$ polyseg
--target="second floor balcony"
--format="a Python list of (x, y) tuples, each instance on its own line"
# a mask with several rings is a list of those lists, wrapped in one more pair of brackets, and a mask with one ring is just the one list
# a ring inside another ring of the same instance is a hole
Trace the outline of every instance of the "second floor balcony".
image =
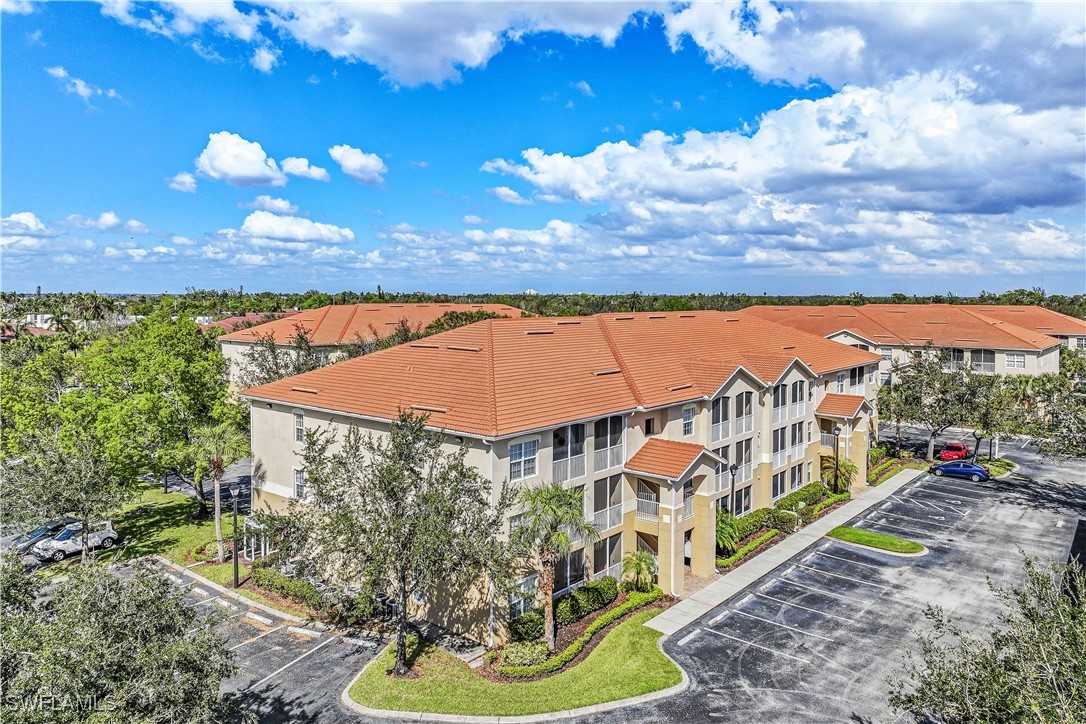
[(598, 448), (594, 451), (594, 470), (598, 472), (620, 466), (624, 463), (623, 446), (620, 444), (612, 447)]
[(831, 433), (820, 433), (820, 443), (822, 447), (827, 447), (832, 449), (835, 445), (835, 436)]
[(552, 480), (555, 482), (565, 482), (582, 477), (586, 474), (586, 456), (583, 454), (562, 460), (555, 460), (552, 464)]
[(622, 504), (619, 503), (594, 513), (592, 521), (596, 528), (601, 533), (622, 524)]
[(753, 415), (746, 415), (746, 416), (735, 418), (735, 434), (740, 435), (751, 432), (753, 429)]
[(713, 424), (712, 423), (711, 431), (712, 441), (718, 441), (723, 440), (729, 437), (730, 433), (730, 420), (724, 420)]
[(637, 500), (636, 509), (636, 515), (637, 519), (649, 521), (658, 521), (659, 517), (659, 504), (658, 500), (639, 496)]

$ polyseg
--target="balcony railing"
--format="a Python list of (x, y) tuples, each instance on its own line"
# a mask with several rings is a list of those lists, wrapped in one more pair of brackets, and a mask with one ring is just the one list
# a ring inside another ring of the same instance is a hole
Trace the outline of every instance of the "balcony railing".
[(805, 415), (805, 401), (800, 401), (791, 405), (791, 415), (793, 418), (797, 417), (801, 417)]
[(735, 434), (738, 435), (751, 432), (753, 429), (753, 415), (749, 415), (741, 417), (735, 419), (736, 425)]
[(787, 450), (780, 450), (772, 453), (772, 466), (775, 468), (782, 466), (787, 462)]
[(774, 407), (772, 410), (772, 422), (776, 423), (784, 421), (788, 416), (788, 405), (784, 405), (779, 407)]
[(567, 593), (578, 589), (584, 585), (586, 582), (582, 576), (582, 580), (571, 582), (565, 588), (557, 589), (552, 593), (552, 598), (556, 598)]
[(621, 524), (622, 520), (622, 504), (620, 503), (594, 513), (593, 518), (593, 522), (598, 531), (602, 532), (608, 530)]
[(691, 518), (693, 515), (693, 496), (689, 497), (685, 497), (683, 502), (684, 518), (685, 519)]
[(715, 474), (715, 488), (714, 492), (722, 492), (727, 489), (729, 476), (730, 474), (727, 468), (723, 468)]
[(736, 483), (743, 483), (749, 481), (752, 477), (753, 467), (753, 463), (746, 463), (746, 464), (739, 466), (736, 477)]
[(623, 445), (611, 446), (613, 447), (595, 449), (594, 454), (594, 470), (598, 472), (619, 466), (624, 462), (623, 457)]
[(833, 448), (835, 445), (835, 435), (828, 433), (820, 433), (820, 440), (821, 446), (826, 447)]
[(557, 460), (552, 463), (552, 480), (555, 482), (564, 482), (582, 477), (586, 474), (586, 458), (584, 454), (563, 460)]
[(864, 396), (865, 388), (863, 384), (857, 384), (855, 385), (851, 385), (850, 390), (850, 394), (858, 396)]
[(621, 562), (619, 562), (594, 574), (593, 578), (597, 580), (603, 577), (609, 576), (613, 577), (617, 580), (621, 580), (622, 574), (622, 567)]
[(636, 505), (636, 515), (638, 519), (650, 521), (657, 521), (659, 518), (659, 501), (651, 499), (638, 498)]
[(712, 424), (712, 430), (711, 432), (713, 441), (718, 441), (726, 439), (730, 434), (730, 420), (725, 420), (720, 422)]

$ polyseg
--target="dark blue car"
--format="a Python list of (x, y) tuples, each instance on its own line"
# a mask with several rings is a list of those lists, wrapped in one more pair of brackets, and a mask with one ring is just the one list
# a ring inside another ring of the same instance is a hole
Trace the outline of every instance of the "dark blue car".
[(968, 479), (974, 482), (992, 480), (993, 478), (988, 469), (975, 463), (964, 461), (954, 461), (933, 465), (929, 468), (929, 472), (938, 477), (954, 477)]

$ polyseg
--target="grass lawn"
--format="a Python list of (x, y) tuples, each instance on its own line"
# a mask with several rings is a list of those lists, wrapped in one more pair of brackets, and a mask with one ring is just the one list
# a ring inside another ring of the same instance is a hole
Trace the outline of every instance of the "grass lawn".
[(663, 689), (681, 682), (680, 670), (657, 649), (656, 643), (661, 634), (642, 625), (659, 611), (646, 611), (634, 615), (611, 631), (584, 661), (565, 671), (539, 681), (498, 683), (484, 679), (451, 654), (423, 643), (417, 652), (414, 666), (420, 677), (413, 679), (396, 679), (385, 674), (395, 661), (387, 648), (350, 689), (350, 695), (354, 701), (373, 708), (468, 715), (510, 716), (539, 714), (613, 701)]
[(1004, 458), (990, 458), (986, 456), (978, 456), (977, 460), (977, 464), (987, 467), (993, 476), (1001, 476), (1015, 469), (1016, 465), (1014, 462)]
[(919, 553), (925, 549), (922, 545), (913, 541), (894, 536), (847, 526), (839, 526), (827, 533), (828, 537), (897, 553)]

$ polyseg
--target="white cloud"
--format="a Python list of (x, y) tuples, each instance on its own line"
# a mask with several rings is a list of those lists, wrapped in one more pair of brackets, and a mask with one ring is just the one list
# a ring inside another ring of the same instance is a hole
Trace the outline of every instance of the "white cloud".
[(487, 223), (485, 219), (477, 215), (473, 214), (469, 214), (462, 217), (463, 223), (473, 225), (481, 225)]
[(279, 168), (274, 159), (269, 158), (259, 143), (247, 141), (239, 135), (225, 131), (209, 134), (209, 142), (196, 160), (196, 169), (213, 180), (222, 180), (234, 187), (273, 186), (283, 186), (287, 181), (286, 176)]
[(308, 79), (307, 78), (307, 83), (311, 85), (316, 85), (320, 83), (320, 78), (315, 75), (310, 75)]
[(190, 238), (183, 236), (177, 235), (171, 236), (171, 241), (174, 245), (187, 246), (194, 246), (197, 242)]
[(30, 0), (0, 0), (0, 11), (7, 13), (25, 15), (34, 12), (34, 3)]
[(378, 155), (364, 152), (348, 145), (336, 145), (329, 149), (329, 154), (340, 166), (343, 172), (352, 178), (363, 183), (375, 185), (383, 182), (382, 174), (387, 173), (387, 167)]
[(595, 94), (588, 81), (582, 80), (572, 84), (572, 86), (586, 97), (595, 97)]
[(227, 60), (213, 48), (203, 43), (199, 40), (195, 40), (190, 45), (193, 51), (199, 56), (205, 60), (217, 63), (222, 63)]
[(192, 173), (186, 172), (178, 172), (180, 173), (166, 179), (168, 183), (168, 188), (185, 193), (195, 193), (197, 186), (197, 182), (195, 177)]
[(261, 39), (257, 29), (261, 21), (260, 13), (242, 13), (233, 2), (187, 2), (183, 0), (157, 3), (155, 7), (135, 3), (130, 0), (102, 0), (102, 14), (113, 18), (124, 24), (167, 37), (188, 36), (200, 32), (204, 26), (210, 27), (220, 34), (247, 42)]
[(150, 228), (142, 222), (134, 219), (130, 219), (124, 223), (124, 228), (128, 233), (139, 234), (147, 234), (150, 232)]
[(33, 212), (16, 212), (0, 220), (0, 226), (4, 236), (13, 235), (43, 237), (57, 234), (50, 229)]
[(264, 195), (259, 195), (252, 201), (238, 204), (239, 208), (258, 209), (279, 214), (292, 214), (298, 211), (298, 207), (286, 199)]
[(241, 234), (253, 238), (263, 238), (283, 241), (298, 242), (343, 243), (354, 241), (355, 235), (351, 229), (330, 224), (315, 222), (301, 217), (276, 215), (263, 210), (257, 210), (250, 214), (244, 221), (240, 230)]
[(286, 174), (322, 181), (330, 181), (330, 176), (326, 169), (310, 164), (306, 158), (293, 157), (283, 158), (282, 165), (282, 169)]
[(94, 229), (106, 231), (114, 230), (121, 226), (122, 222), (118, 215), (112, 211), (102, 212), (97, 218), (86, 217), (79, 214), (72, 214), (65, 218), (63, 224), (67, 226), (85, 229)]
[(504, 203), (516, 205), (530, 205), (532, 201), (523, 197), (516, 191), (506, 186), (501, 186), (487, 189), (487, 191)]
[(279, 63), (280, 51), (274, 47), (268, 46), (263, 46), (255, 49), (249, 61), (251, 66), (264, 73), (270, 73)]
[(122, 96), (113, 88), (104, 89), (73, 76), (62, 66), (52, 66), (44, 69), (47, 74), (56, 79), (64, 81), (64, 92), (77, 95), (89, 105), (92, 99), (98, 97), (104, 97), (116, 100), (123, 100)]

